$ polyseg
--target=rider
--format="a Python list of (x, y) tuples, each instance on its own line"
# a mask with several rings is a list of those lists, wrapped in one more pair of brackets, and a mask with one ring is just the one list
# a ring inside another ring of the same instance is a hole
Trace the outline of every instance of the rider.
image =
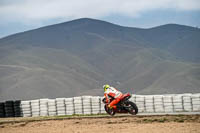
[(111, 85), (105, 84), (107, 85), (103, 85), (104, 93), (105, 99), (106, 97), (106, 102), (109, 102), (109, 98), (111, 97), (115, 99), (107, 106), (110, 108), (116, 108), (116, 104), (120, 101), (123, 96), (122, 92), (118, 91), (116, 88), (109, 86)]

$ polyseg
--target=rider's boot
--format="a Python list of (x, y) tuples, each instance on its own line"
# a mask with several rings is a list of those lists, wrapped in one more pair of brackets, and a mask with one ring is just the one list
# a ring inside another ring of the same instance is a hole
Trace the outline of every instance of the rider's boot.
[(109, 104), (108, 107), (110, 109), (116, 109), (118, 107), (116, 105), (110, 106)]

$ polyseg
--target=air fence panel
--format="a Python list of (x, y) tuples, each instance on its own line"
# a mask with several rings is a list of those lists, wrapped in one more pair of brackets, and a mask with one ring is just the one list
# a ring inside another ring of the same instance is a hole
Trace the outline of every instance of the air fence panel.
[(174, 110), (173, 103), (172, 96), (168, 95), (163, 97), (163, 101), (164, 109), (165, 113), (172, 113)]
[(91, 97), (91, 104), (92, 110), (92, 114), (100, 114), (101, 110), (100, 106), (101, 106), (100, 100), (101, 100), (99, 96), (95, 96), (97, 97)]
[(75, 112), (74, 103), (74, 99), (72, 98), (65, 98), (66, 114), (67, 115), (73, 115)]
[(195, 94), (191, 96), (192, 102), (192, 107), (194, 112), (200, 112), (200, 94)]
[(191, 95), (193, 94), (184, 94), (183, 97), (183, 110), (187, 112), (191, 112), (192, 110), (192, 100)]
[(66, 115), (66, 109), (65, 102), (65, 98), (56, 98), (56, 104), (57, 114), (58, 116), (65, 115)]
[(48, 99), (40, 99), (40, 116), (48, 116), (49, 115), (48, 112)]
[(158, 113), (164, 113), (164, 108), (163, 97), (165, 96), (161, 95), (155, 95), (154, 98), (154, 104), (155, 112)]
[(32, 115), (31, 105), (31, 101), (21, 101), (21, 108), (23, 117), (31, 117)]
[(37, 117), (40, 116), (40, 104), (39, 99), (37, 100), (33, 100), (29, 101), (31, 102), (31, 112), (33, 117)]
[(83, 114), (92, 114), (91, 100), (91, 96), (82, 96), (83, 110)]
[(130, 99), (129, 100), (135, 103), (136, 103), (136, 95), (134, 94), (132, 94)]
[(145, 96), (141, 95), (136, 95), (136, 101), (135, 99), (136, 103), (136, 104), (138, 108), (138, 112), (140, 113), (145, 112)]
[(177, 112), (183, 112), (183, 96), (181, 95), (175, 95), (174, 97), (173, 95), (173, 99), (174, 111)]
[(150, 113), (151, 113), (155, 112), (154, 103), (154, 97), (150, 95), (146, 96), (145, 97), (145, 112)]
[(104, 97), (100, 97), (100, 112), (101, 114), (105, 114), (106, 113), (105, 109), (104, 105), (105, 107), (105, 105), (102, 100), (104, 99)]
[(78, 114), (83, 114), (83, 108), (82, 97), (74, 97), (74, 107), (75, 111), (74, 109), (75, 112), (73, 113)]
[(49, 99), (47, 103), (48, 105), (48, 115), (51, 116), (56, 116), (57, 114), (57, 110), (56, 106), (57, 108), (56, 104), (56, 100), (54, 99)]
[[(103, 97), (95, 96), (81, 96), (79, 97), (67, 98), (45, 99), (39, 99), (27, 101), (21, 101), (21, 106), (22, 116), (25, 117), (48, 116), (63, 115), (84, 114), (101, 114), (106, 113), (104, 108), (104, 104), (102, 101)], [(180, 94), (158, 95), (137, 95), (133, 94), (131, 98), (129, 100), (133, 102), (137, 105), (139, 109), (139, 113), (147, 113), (151, 114), (156, 113), (163, 113), (165, 114), (172, 113), (187, 112), (200, 113), (200, 94), (193, 94), (187, 93), (189, 94)]]

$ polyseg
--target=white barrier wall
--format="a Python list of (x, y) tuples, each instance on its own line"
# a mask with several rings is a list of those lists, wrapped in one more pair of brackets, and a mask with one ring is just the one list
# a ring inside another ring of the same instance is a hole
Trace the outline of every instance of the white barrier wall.
[(154, 102), (155, 112), (157, 113), (161, 113), (165, 112), (164, 109), (163, 96), (161, 95), (158, 95), (154, 96)]
[(138, 107), (138, 111), (139, 113), (144, 112), (145, 112), (145, 96), (141, 95), (136, 95), (136, 101), (135, 99), (136, 103), (137, 107)]
[(91, 102), (92, 114), (99, 114), (101, 109), (100, 106), (101, 106), (100, 97), (98, 96), (96, 97), (91, 97)]
[(49, 115), (48, 106), (48, 100), (50, 99), (41, 99), (39, 100), (40, 104), (40, 116), (48, 116)]
[[(150, 113), (155, 112), (154, 103), (154, 97), (152, 96), (145, 96), (145, 112)], [(134, 102), (134, 101), (133, 100), (133, 102)]]
[(41, 116), (40, 115), (40, 100), (32, 100), (30, 101), (31, 103), (31, 112), (33, 117)]
[(103, 100), (103, 97), (100, 97), (100, 112), (101, 114), (106, 113), (104, 106), (105, 105), (102, 100)]
[(75, 114), (74, 101), (74, 99), (72, 98), (66, 98), (65, 100), (66, 114), (67, 115), (71, 115)]
[(66, 111), (65, 98), (56, 98), (56, 103), (57, 115), (66, 115)]
[(91, 101), (91, 96), (82, 96), (83, 108), (83, 114), (92, 114)]
[[(21, 103), (22, 113), (24, 117), (47, 116), (63, 115), (84, 114), (97, 114), (106, 113), (104, 109), (104, 104), (102, 101), (103, 97), (97, 96), (79, 96), (81, 97), (66, 98), (46, 99), (42, 99), (26, 101), (22, 101)], [(132, 95), (132, 96), (129, 100), (133, 102), (138, 106), (139, 112), (140, 113), (165, 113), (190, 112), (200, 112), (200, 94), (179, 94), (177, 95), (174, 94), (170, 95)]]
[(31, 117), (32, 116), (31, 103), (30, 101), (22, 101), (21, 104), (22, 111), (22, 115), (25, 117)]
[(56, 104), (57, 106), (56, 101), (55, 99), (49, 99), (47, 105), (48, 103), (48, 112), (49, 116), (56, 116), (57, 114), (57, 108)]
[(192, 100), (192, 110), (195, 111), (199, 111), (200, 109), (200, 94), (195, 94), (191, 96)]
[(163, 100), (164, 109), (166, 113), (170, 113), (174, 112), (173, 99), (173, 97), (171, 96), (165, 96), (164, 95)]
[(83, 114), (83, 108), (82, 97), (74, 97), (74, 106), (75, 114)]

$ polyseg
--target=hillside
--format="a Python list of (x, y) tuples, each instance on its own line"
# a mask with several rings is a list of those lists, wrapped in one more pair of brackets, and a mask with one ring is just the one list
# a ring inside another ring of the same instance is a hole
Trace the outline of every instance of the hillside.
[(0, 39), (0, 100), (9, 99), (30, 99), (46, 97), (50, 98), (61, 97), (68, 97), (82, 95), (102, 95), (103, 91), (101, 87), (103, 84), (108, 83), (120, 88), (124, 92), (128, 91), (132, 93), (143, 94), (177, 93), (196, 92), (200, 92), (200, 56), (199, 52), (200, 48), (200, 30), (196, 28), (174, 24), (170, 24), (147, 29), (124, 27), (110, 23), (98, 20), (85, 18), (58, 24), (16, 34)]

